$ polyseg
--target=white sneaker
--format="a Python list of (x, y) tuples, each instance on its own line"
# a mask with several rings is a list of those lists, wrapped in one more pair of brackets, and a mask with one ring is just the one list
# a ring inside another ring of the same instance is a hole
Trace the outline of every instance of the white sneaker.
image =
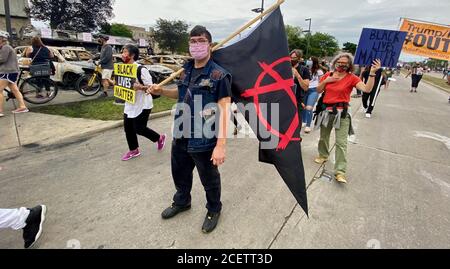
[(305, 130), (306, 135), (307, 134), (311, 133), (312, 129), (310, 127), (306, 127)]
[(302, 128), (305, 128), (306, 127), (306, 123), (302, 123)]
[(366, 118), (370, 119), (371, 118), (371, 114), (370, 113), (366, 113)]

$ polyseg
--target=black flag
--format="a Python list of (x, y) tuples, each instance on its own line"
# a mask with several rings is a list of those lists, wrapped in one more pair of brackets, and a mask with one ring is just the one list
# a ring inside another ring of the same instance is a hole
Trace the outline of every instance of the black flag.
[(214, 60), (232, 74), (232, 88), (233, 98), (251, 126), (260, 141), (260, 161), (274, 165), (304, 211), (308, 214), (308, 209), (304, 168), (301, 153), (301, 142), (300, 133), (301, 125), (297, 106), (292, 69), (289, 53), (286, 33), (282, 15), (279, 6), (245, 37), (235, 43), (216, 51), (213, 56)]

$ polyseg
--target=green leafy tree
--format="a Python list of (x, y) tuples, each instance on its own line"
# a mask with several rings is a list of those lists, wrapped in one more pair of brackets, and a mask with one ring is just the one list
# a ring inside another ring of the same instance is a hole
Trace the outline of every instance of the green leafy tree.
[(295, 49), (300, 49), (304, 51), (306, 51), (307, 43), (303, 36), (302, 28), (288, 25), (286, 25), (286, 31), (288, 42), (290, 52), (291, 51)]
[(110, 35), (124, 37), (133, 38), (133, 34), (131, 30), (128, 29), (126, 25), (114, 23), (113, 25), (112, 23), (108, 34)]
[(110, 34), (112, 25), (109, 23), (107, 22), (101, 25), (100, 26), (100, 33), (109, 35)]
[(434, 69), (441, 68), (441, 69), (446, 67), (447, 65), (447, 61), (444, 60), (434, 59), (431, 58), (427, 60), (426, 65), (431, 68)]
[(357, 44), (351, 43), (352, 42), (347, 42), (343, 44), (343, 49), (344, 51), (352, 54), (355, 55), (357, 48)]
[(333, 56), (340, 50), (338, 42), (335, 37), (332, 36), (328, 34), (318, 32), (310, 36), (310, 41), (309, 56), (324, 57), (331, 56)]
[(181, 20), (172, 21), (159, 18), (157, 22), (155, 29), (155, 38), (160, 46), (163, 50), (167, 50), (173, 53), (184, 53), (188, 52), (188, 44), (189, 36), (188, 29), (189, 25), (185, 22)]
[(49, 22), (51, 29), (61, 29), (72, 30), (80, 32), (90, 32), (96, 30), (103, 24), (113, 17), (113, 8), (114, 0), (34, 0), (29, 0), (30, 7), (25, 10), (31, 18), (38, 20)]

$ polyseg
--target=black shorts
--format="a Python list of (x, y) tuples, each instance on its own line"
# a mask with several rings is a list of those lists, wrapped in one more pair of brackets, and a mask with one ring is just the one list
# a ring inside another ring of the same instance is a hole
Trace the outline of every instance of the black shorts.
[(5, 80), (11, 83), (16, 83), (19, 75), (18, 73), (10, 73), (6, 74), (0, 74), (0, 80)]

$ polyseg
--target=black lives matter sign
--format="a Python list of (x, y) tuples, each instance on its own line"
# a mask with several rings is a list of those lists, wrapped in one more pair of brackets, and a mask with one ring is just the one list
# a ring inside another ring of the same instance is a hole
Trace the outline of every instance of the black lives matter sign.
[(355, 58), (355, 64), (366, 66), (372, 65), (373, 61), (380, 58), (383, 67), (396, 67), (406, 38), (406, 32), (388, 30), (378, 29), (364, 28), (361, 35)]
[(137, 77), (137, 72), (138, 66), (134, 64), (114, 64), (115, 81), (114, 92), (114, 96), (129, 103), (133, 104), (135, 103), (136, 93), (133, 87)]

